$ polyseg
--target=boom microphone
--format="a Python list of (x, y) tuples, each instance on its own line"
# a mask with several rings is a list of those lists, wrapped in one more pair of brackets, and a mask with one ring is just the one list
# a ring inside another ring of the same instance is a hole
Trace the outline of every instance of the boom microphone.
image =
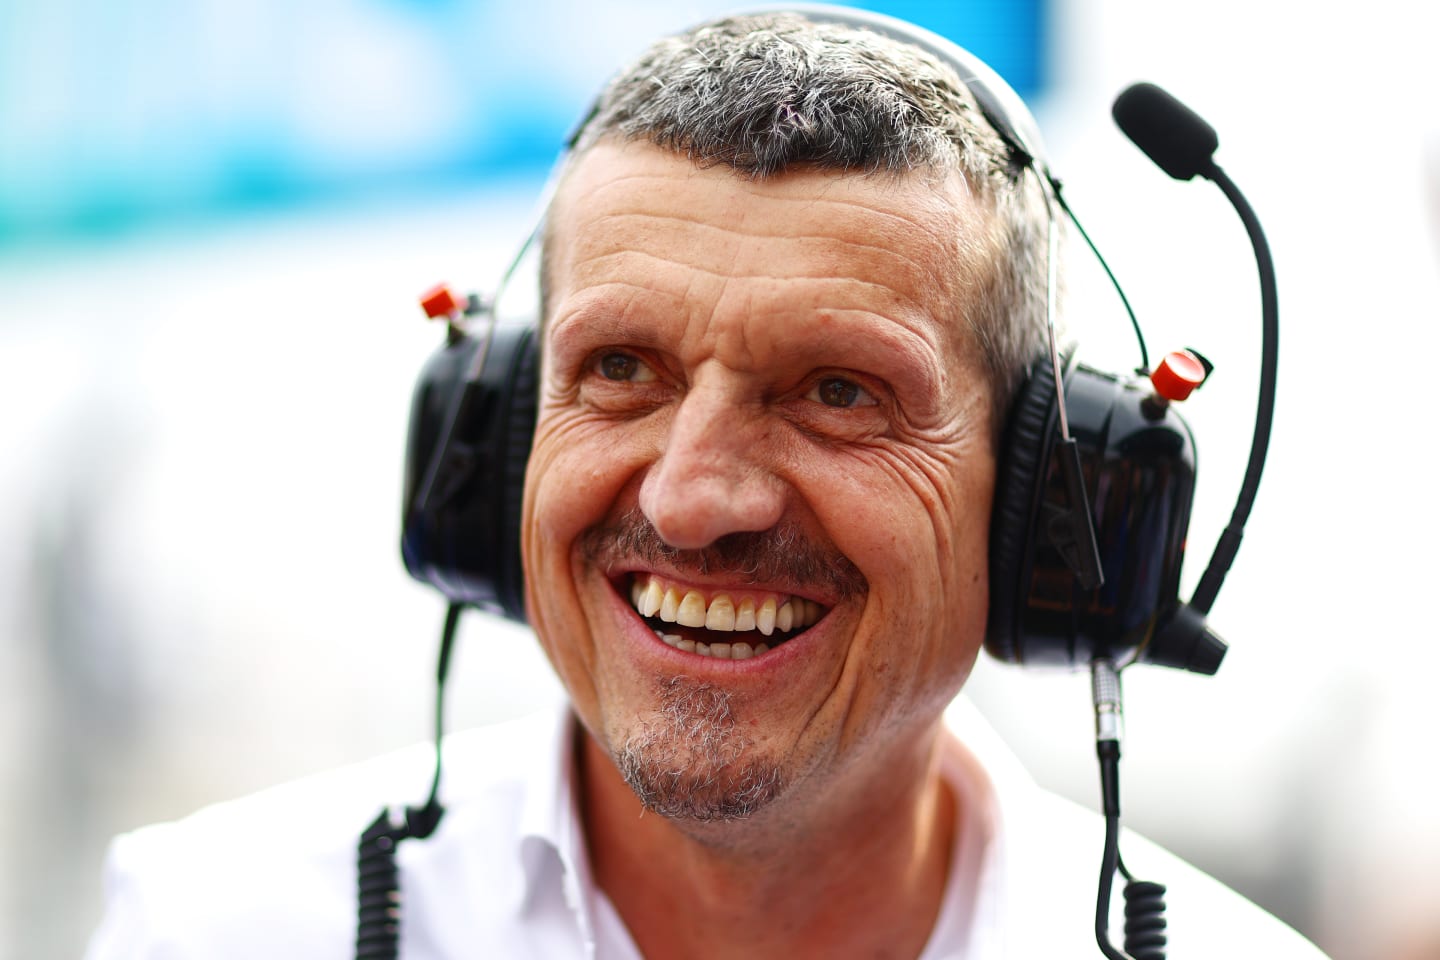
[(1214, 128), (1167, 92), (1151, 83), (1138, 83), (1125, 90), (1115, 101), (1111, 113), (1120, 129), (1158, 166), (1175, 179), (1189, 180), (1198, 174), (1214, 182), (1235, 208), (1251, 240), (1259, 273), (1262, 313), (1262, 354), (1256, 418), (1247, 468), (1230, 522), (1223, 532), (1191, 600), (1176, 607), (1143, 654), (1145, 661), (1213, 675), (1226, 651), (1225, 643), (1207, 627), (1206, 618), (1240, 545), (1247, 520), (1257, 492), (1268, 448), (1275, 399), (1278, 349), (1278, 311), (1274, 267), (1267, 240), (1252, 208), (1231, 179), (1211, 158), (1219, 143)]
[(1173, 178), (1188, 181), (1198, 174), (1208, 178), (1213, 166), (1211, 158), (1218, 146), (1218, 137), (1213, 127), (1186, 106), (1160, 87), (1149, 83), (1138, 83), (1126, 89), (1114, 102), (1111, 115), (1122, 131), (1157, 165)]

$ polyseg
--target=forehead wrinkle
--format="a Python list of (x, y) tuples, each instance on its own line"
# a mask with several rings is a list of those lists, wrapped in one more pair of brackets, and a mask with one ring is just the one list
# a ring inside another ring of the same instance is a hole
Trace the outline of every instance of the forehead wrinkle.
[[(769, 178), (749, 179), (723, 167), (695, 167), (681, 156), (650, 144), (601, 144), (597, 144), (575, 159), (560, 184), (551, 212), (562, 211), (571, 205), (571, 196), (584, 186), (582, 210), (592, 210), (608, 201), (612, 192), (623, 191), (620, 203), (639, 199), (648, 204), (656, 202), (660, 192), (650, 185), (661, 183), (688, 184), (699, 179), (707, 188), (687, 199), (692, 205), (703, 204), (726, 210), (737, 197), (762, 199), (768, 202), (816, 207), (828, 205), (864, 211), (867, 216), (892, 221), (936, 238), (956, 235), (962, 222), (973, 224), (984, 205), (958, 170), (917, 181), (924, 171), (886, 176), (837, 172), (800, 166)], [(872, 206), (865, 198), (832, 195), (858, 184), (890, 186), (896, 191), (913, 184), (926, 188), (917, 198), (914, 214)], [(787, 192), (797, 183), (827, 174), (824, 195), (790, 196)], [(644, 167), (634, 173), (615, 168), (614, 161), (627, 154)], [(947, 222), (935, 225), (937, 216)], [(610, 164), (600, 158), (609, 154)]]
[[(738, 238), (768, 239), (811, 243), (823, 253), (825, 247), (837, 247), (837, 252), (845, 250), (862, 250), (895, 260), (939, 286), (946, 287), (948, 275), (891, 246), (839, 237), (829, 233), (756, 229), (745, 229), (743, 224), (721, 225), (699, 218), (643, 213), (617, 213), (597, 216), (591, 222), (602, 228), (605, 224), (632, 221), (682, 224), (686, 227)], [(638, 239), (661, 243), (653, 232), (638, 231)], [(615, 237), (607, 233), (591, 242), (609, 246)], [(824, 273), (795, 273), (796, 277), (824, 276)], [(578, 264), (588, 263), (596, 257), (580, 257)], [(577, 240), (576, 246), (590, 246)], [(738, 249), (731, 262), (738, 260)]]
[[(950, 223), (936, 225), (933, 217), (916, 218), (877, 211), (867, 205), (846, 200), (813, 201), (784, 197), (785, 202), (807, 204), (823, 203), (856, 209), (888, 219), (899, 229), (877, 229), (873, 222), (861, 223), (860, 235), (876, 237), (876, 242), (837, 236), (848, 228), (843, 222), (828, 232), (816, 232), (809, 223), (789, 228), (794, 219), (754, 226), (729, 212), (731, 222), (718, 222), (708, 217), (641, 211), (597, 212), (570, 226), (571, 265), (588, 264), (612, 252), (604, 249), (622, 241), (632, 244), (633, 252), (651, 255), (659, 261), (690, 266), (669, 256), (668, 250), (686, 230), (730, 240), (724, 244), (733, 276), (747, 249), (745, 239), (796, 242), (813, 263), (808, 270), (797, 270), (787, 276), (799, 278), (823, 278), (828, 275), (825, 260), (843, 261), (845, 251), (862, 251), (888, 259), (907, 279), (902, 293), (913, 305), (930, 296), (937, 297), (937, 319), (957, 327), (962, 289), (974, 287), (980, 265), (973, 261), (982, 252), (960, 229), (974, 220), (953, 207), (947, 207), (943, 218)], [(785, 275), (770, 270), (749, 270), (745, 277), (778, 279)], [(894, 287), (886, 264), (872, 264), (872, 272), (886, 276), (883, 286)], [(665, 225), (681, 228), (681, 234), (665, 239)], [(791, 257), (765, 257), (765, 263), (791, 263)], [(584, 248), (602, 247), (602, 255), (585, 256)], [(700, 249), (715, 250), (715, 242), (704, 242)], [(696, 268), (718, 274), (712, 264)], [(886, 245), (886, 237), (897, 241)]]
[[(570, 206), (571, 195), (584, 186), (584, 204), (574, 212), (578, 220), (612, 202), (625, 206), (666, 207), (658, 183), (687, 185), (698, 180), (703, 188), (686, 198), (689, 205), (729, 213), (736, 198), (761, 200), (770, 203), (863, 212), (862, 217), (892, 222), (902, 233), (915, 232), (935, 238), (955, 236), (963, 224), (977, 226), (986, 205), (974, 195), (964, 177), (958, 174), (918, 181), (913, 174), (884, 177), (797, 168), (766, 179), (748, 180), (722, 168), (698, 168), (667, 152), (648, 146), (638, 151), (598, 147), (583, 156), (562, 182), (553, 205), (557, 211)], [(589, 166), (582, 162), (600, 153), (633, 152), (636, 161), (645, 164), (645, 169), (631, 173), (611, 165)], [(878, 188), (878, 197), (892, 197), (914, 185), (915, 199), (898, 209), (877, 206), (876, 191), (868, 189), (858, 196), (844, 196), (844, 192), (860, 185)], [(790, 191), (826, 174), (820, 195), (791, 196)], [(609, 196), (619, 190), (620, 198)]]
[[(952, 318), (948, 315), (936, 316), (928, 305), (914, 296), (900, 292), (883, 282), (862, 280), (851, 277), (836, 277), (822, 270), (807, 273), (779, 274), (764, 272), (737, 274), (733, 271), (720, 271), (686, 263), (686, 289), (682, 292), (669, 292), (665, 286), (656, 284), (644, 285), (615, 280), (597, 284), (586, 283), (581, 275), (583, 268), (633, 258), (650, 263), (665, 264), (674, 262), (663, 257), (641, 251), (628, 250), (614, 253), (598, 254), (572, 264), (572, 271), (586, 288), (602, 285), (616, 285), (633, 287), (685, 302), (698, 274), (718, 281), (725, 287), (736, 281), (766, 281), (778, 284), (787, 284), (796, 280), (820, 280), (832, 288), (839, 286), (862, 291), (877, 290), (889, 300), (907, 309), (894, 311), (898, 314), (909, 311), (931, 317), (938, 323), (950, 327)], [(894, 321), (895, 315), (858, 310)], [(837, 305), (836, 310), (857, 311), (855, 307)], [(950, 300), (946, 297), (944, 306), (949, 306)], [(604, 270), (596, 270), (601, 276)]]
[[(965, 319), (965, 296), (979, 285), (986, 267), (983, 241), (989, 210), (960, 175), (917, 180), (910, 176), (880, 177), (834, 174), (821, 183), (822, 194), (803, 192), (823, 171), (793, 170), (768, 179), (749, 180), (726, 170), (702, 169), (649, 145), (597, 147), (580, 158), (585, 169), (572, 169), (557, 198), (558, 230), (567, 242), (557, 244), (556, 267), (567, 261), (566, 287), (577, 292), (585, 283), (618, 282), (619, 277), (604, 277), (608, 263), (622, 263), (624, 255), (639, 258), (631, 268), (661, 279), (657, 266), (693, 267), (663, 250), (595, 251), (595, 247), (621, 242), (615, 234), (633, 231), (638, 245), (656, 247), (655, 230), (641, 227), (669, 222), (679, 232), (671, 242), (684, 250), (679, 238), (733, 237), (735, 242), (725, 244), (730, 277), (708, 265), (692, 268), (700, 272), (649, 293), (682, 300), (702, 282), (702, 273), (720, 281), (731, 280), (748, 247), (752, 259), (743, 279), (770, 284), (799, 279), (830, 279), (829, 262), (852, 270), (856, 262), (870, 262), (865, 271), (888, 283), (848, 277), (847, 281), (860, 297), (881, 287), (880, 314), (916, 330), (937, 326), (928, 343), (946, 342), (962, 356), (973, 352), (972, 333)], [(803, 257), (765, 256), (747, 238), (794, 240)], [(748, 221), (736, 213), (758, 212), (753, 200), (797, 211)], [(843, 290), (819, 293), (830, 309), (849, 309)], [(629, 152), (642, 167), (634, 168), (594, 154)], [(703, 251), (717, 246), (704, 238), (694, 245)], [(867, 256), (846, 258), (845, 251), (864, 252)], [(906, 280), (897, 285), (892, 265)], [(893, 258), (875, 263), (878, 254)]]
[[(852, 269), (867, 258), (846, 258), (846, 251), (862, 251), (891, 262), (867, 264), (867, 272), (884, 277), (884, 281), (846, 278), (887, 289), (916, 305), (934, 287), (946, 304), (956, 300), (955, 275), (941, 264), (930, 264), (883, 244), (848, 239), (824, 233), (747, 229), (741, 225), (725, 226), (684, 218), (637, 214), (619, 214), (591, 220), (597, 229), (578, 229), (568, 245), (567, 265), (576, 274), (591, 266), (603, 273), (603, 265), (631, 256), (648, 258), (659, 264), (670, 264), (720, 277), (729, 276), (739, 279), (831, 279), (834, 273), (829, 264), (836, 263), (843, 269)], [(630, 221), (682, 224), (688, 229), (719, 235), (731, 242), (705, 244), (700, 248), (713, 253), (708, 264), (697, 262), (701, 257), (676, 258), (670, 251), (685, 248), (679, 236), (667, 236), (664, 231), (635, 230), (632, 236), (616, 237), (616, 231), (603, 229), (604, 223)], [(793, 256), (769, 255), (769, 251), (755, 249), (746, 239), (792, 244)], [(779, 273), (771, 269), (741, 268), (747, 258), (768, 266), (778, 263), (796, 265), (790, 273)], [(957, 260), (958, 250), (947, 248), (945, 260)], [(899, 270), (906, 283), (894, 284), (895, 270)], [(720, 252), (728, 253), (720, 270)]]
[[(657, 183), (687, 184), (699, 180), (707, 187), (689, 201), (727, 210), (736, 198), (752, 198), (772, 203), (819, 207), (832, 206), (862, 211), (868, 216), (897, 222), (908, 228), (939, 235), (954, 233), (954, 224), (931, 224), (937, 215), (944, 219), (967, 219), (961, 209), (979, 209), (978, 201), (965, 178), (957, 173), (927, 181), (917, 181), (906, 175), (882, 177), (799, 167), (759, 180), (740, 177), (725, 168), (701, 168), (686, 164), (677, 168), (668, 161), (683, 159), (662, 151), (658, 156), (638, 157), (648, 167), (639, 172), (577, 175), (574, 167), (557, 192), (556, 207), (564, 206), (578, 182), (599, 179), (599, 183), (586, 183), (586, 210), (605, 205), (613, 192), (622, 191), (621, 204), (632, 203), (638, 198), (647, 205), (658, 203)], [(875, 206), (864, 196), (834, 195), (861, 185), (880, 186), (882, 195), (889, 196), (910, 184), (928, 187), (912, 206), (918, 211), (914, 214)], [(826, 176), (821, 195), (792, 196), (788, 191), (818, 175)], [(959, 196), (949, 198), (943, 194), (947, 186)]]
[[(960, 223), (934, 223), (934, 219), (969, 220), (952, 207), (945, 207), (944, 213), (928, 217), (878, 209), (862, 202), (844, 199), (771, 196), (761, 198), (767, 204), (795, 204), (810, 210), (825, 206), (837, 207), (846, 213), (864, 212), (856, 216), (843, 217), (819, 211), (816, 220), (836, 225), (830, 232), (810, 232), (801, 228), (800, 220), (779, 219), (776, 229), (746, 229), (746, 213), (737, 216), (732, 205), (735, 193), (714, 191), (688, 201), (692, 209), (717, 208), (721, 215), (717, 218), (703, 213), (687, 215), (668, 210), (666, 202), (655, 200), (655, 191), (646, 191), (637, 197), (625, 197), (624, 209), (608, 211), (592, 195), (579, 224), (597, 226), (634, 219), (679, 223), (701, 229), (750, 236), (795, 239), (813, 238), (844, 242), (838, 234), (851, 226), (860, 226), (863, 232), (904, 240), (914, 238), (923, 243), (960, 235)], [(791, 223), (797, 224), (796, 229), (785, 229)], [(892, 248), (876, 244), (881, 250)]]

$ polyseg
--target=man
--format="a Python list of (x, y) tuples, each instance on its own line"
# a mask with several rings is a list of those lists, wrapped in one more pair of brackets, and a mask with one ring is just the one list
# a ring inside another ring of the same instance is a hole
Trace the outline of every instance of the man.
[[(919, 956), (937, 917), (954, 844), (956, 799), (939, 774), (940, 715), (968, 675), (985, 631), (988, 520), (995, 467), (995, 412), (1006, 400), (990, 369), (1019, 369), (1018, 357), (985, 362), (986, 324), (1022, 316), (1022, 340), (1043, 324), (1043, 301), (985, 309), (1011, 267), (997, 193), (1018, 194), (1004, 176), (1002, 146), (933, 61), (868, 38), (781, 24), (730, 22), (658, 51), (610, 90), (552, 204), (540, 417), (529, 467), (523, 531), (530, 617), (582, 720), (580, 783), (596, 874), (647, 956), (697, 957), (715, 943), (734, 955)], [(852, 93), (846, 86), (881, 49), (891, 54), (890, 75)], [(960, 135), (976, 142), (980, 170), (961, 169)], [(805, 628), (765, 629), (772, 604)], [(708, 82), (673, 82), (716, 62)], [(747, 629), (724, 629), (753, 608)]]
[[(568, 160), (546, 224), (540, 410), (525, 485), (522, 531), (528, 617), (571, 698), (567, 718), (453, 739), (447, 750), (446, 818), (434, 836), (402, 848), (403, 956), (792, 957), (1090, 957), (1099, 825), (1029, 788), (973, 717), (943, 718), (976, 659), (986, 627), (988, 528), (1002, 415), (1045, 331), (1045, 201), (950, 69), (920, 50), (853, 29), (779, 16), (723, 21), (661, 43), (609, 87)], [(412, 757), (293, 786), (120, 842), (112, 855), (112, 909), (91, 956), (349, 956), (354, 838), (381, 798), (374, 783), (418, 782)], [(1312, 949), (1259, 912), (1147, 847), (1145, 854), (1201, 923), (1174, 924), (1178, 956), (1209, 956), (1240, 942), (1260, 956), (1315, 956)]]

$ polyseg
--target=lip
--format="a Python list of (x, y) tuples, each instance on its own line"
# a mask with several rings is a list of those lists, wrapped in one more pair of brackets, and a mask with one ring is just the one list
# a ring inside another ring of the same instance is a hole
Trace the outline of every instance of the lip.
[[(611, 611), (631, 652), (639, 661), (660, 671), (734, 678), (765, 675), (784, 670), (799, 659), (808, 657), (810, 649), (823, 642), (825, 634), (829, 632), (829, 612), (833, 610), (833, 602), (791, 589), (787, 586), (746, 584), (745, 591), (772, 591), (813, 600), (827, 607), (827, 615), (805, 630), (760, 656), (742, 660), (719, 659), (685, 652), (665, 644), (641, 617), (627, 598), (627, 585), (632, 575), (639, 573), (669, 574), (659, 569), (635, 568), (605, 577)], [(734, 584), (706, 578), (685, 579), (687, 584), (721, 590)]]

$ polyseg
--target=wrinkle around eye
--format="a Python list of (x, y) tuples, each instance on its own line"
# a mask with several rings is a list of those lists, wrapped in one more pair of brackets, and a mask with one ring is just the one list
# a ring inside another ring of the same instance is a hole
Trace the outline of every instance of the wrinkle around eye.
[(788, 406), (788, 416), (793, 427), (810, 440), (826, 446), (838, 443), (842, 445), (867, 444), (893, 439), (897, 436), (896, 424), (892, 420), (892, 413), (885, 404), (878, 403), (866, 406), (842, 407), (830, 406), (811, 399), (809, 395), (795, 396)]

